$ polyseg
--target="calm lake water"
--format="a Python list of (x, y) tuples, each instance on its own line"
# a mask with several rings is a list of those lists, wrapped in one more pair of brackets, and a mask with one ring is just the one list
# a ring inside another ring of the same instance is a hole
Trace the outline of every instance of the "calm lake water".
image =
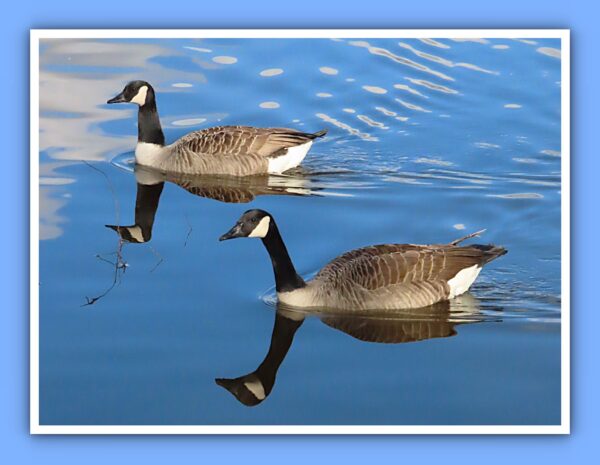
[[(354, 40), (45, 40), (40, 49), (40, 418), (44, 424), (560, 424), (560, 89), (560, 42), (556, 40)], [(274, 308), (272, 267), (260, 241), (242, 240), (218, 243), (218, 237), (248, 208), (262, 208), (274, 214), (298, 271), (307, 276), (344, 251), (375, 243), (445, 243), (479, 229), (488, 229), (477, 241), (504, 245), (510, 252), (485, 268), (470, 293), (444, 307), (377, 318), (304, 315)], [(155, 86), (164, 132), (169, 143), (192, 130), (223, 124), (290, 127), (312, 132), (326, 128), (329, 136), (315, 143), (301, 168), (284, 176), (227, 183), (211, 179), (138, 187), (133, 161), (137, 119), (135, 106), (109, 106), (104, 103), (133, 79), (145, 79)], [(155, 212), (151, 240), (143, 244), (120, 243), (116, 233), (104, 225), (135, 225), (136, 211), (147, 233)], [(266, 385), (267, 398), (255, 407), (242, 384), (257, 377)]]

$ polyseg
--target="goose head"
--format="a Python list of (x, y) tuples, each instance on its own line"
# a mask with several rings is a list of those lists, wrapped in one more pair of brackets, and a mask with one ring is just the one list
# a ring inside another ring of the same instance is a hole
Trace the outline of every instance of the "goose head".
[(152, 230), (145, 230), (138, 225), (129, 226), (109, 225), (105, 225), (105, 227), (114, 230), (124, 242), (131, 243), (145, 243), (151, 240), (151, 234)]
[(241, 377), (233, 379), (219, 378), (215, 379), (216, 384), (224, 388), (236, 397), (239, 402), (247, 406), (255, 406), (261, 403), (268, 395), (272, 386), (270, 386), (267, 392), (264, 385), (255, 372)]
[(219, 239), (221, 241), (237, 238), (246, 237), (265, 238), (268, 234), (274, 223), (269, 213), (263, 210), (253, 209), (245, 212), (228, 232), (222, 235)]
[(108, 104), (119, 103), (134, 103), (141, 107), (150, 102), (154, 101), (154, 90), (150, 84), (146, 81), (136, 80), (137, 81), (132, 81), (127, 84), (121, 93), (112, 98), (107, 101)]

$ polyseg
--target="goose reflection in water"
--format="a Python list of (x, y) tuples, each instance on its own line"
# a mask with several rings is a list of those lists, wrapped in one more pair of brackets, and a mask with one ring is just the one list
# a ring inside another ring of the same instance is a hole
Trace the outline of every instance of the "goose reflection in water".
[(481, 312), (479, 301), (469, 294), (464, 294), (450, 301), (445, 301), (428, 307), (378, 315), (350, 315), (306, 313), (278, 304), (269, 349), (265, 357), (256, 370), (248, 374), (233, 379), (217, 378), (215, 382), (235, 396), (238, 401), (247, 406), (256, 406), (265, 400), (272, 392), (278, 371), (292, 344), (295, 334), (307, 317), (316, 316), (326, 325), (361, 341), (369, 343), (396, 344), (424, 341), (430, 339), (451, 337), (457, 335), (456, 327), (463, 324), (471, 324), (490, 319)]
[(165, 182), (169, 182), (177, 185), (194, 195), (227, 203), (246, 203), (250, 202), (260, 195), (288, 195), (301, 196), (314, 195), (321, 188), (310, 185), (310, 181), (304, 176), (300, 174), (247, 176), (243, 177), (219, 176), (192, 176), (165, 174), (155, 170), (137, 165), (135, 171), (137, 187), (134, 224), (129, 226), (121, 225), (105, 225), (115, 231), (124, 242), (131, 243), (145, 243), (151, 241), (154, 221)]

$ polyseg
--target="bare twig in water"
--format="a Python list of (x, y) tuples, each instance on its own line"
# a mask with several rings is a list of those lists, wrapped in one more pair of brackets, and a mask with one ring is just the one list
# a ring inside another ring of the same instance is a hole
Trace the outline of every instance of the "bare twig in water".
[[(109, 254), (116, 256), (115, 261), (113, 262), (105, 258), (100, 254), (95, 255), (100, 260), (106, 262), (114, 266), (113, 280), (110, 286), (100, 294), (94, 297), (85, 296), (86, 303), (82, 304), (82, 307), (92, 305), (112, 291), (120, 282), (121, 275), (124, 274), (128, 265), (123, 258), (122, 254), (123, 240), (119, 236), (117, 249), (115, 252)], [(85, 160), (81, 161), (92, 169), (101, 174), (105, 179), (113, 199), (115, 211), (116, 223), (114, 224), (119, 224), (120, 210), (118, 199), (113, 185), (109, 177), (104, 171)]]
[(123, 241), (119, 239), (118, 249), (115, 253), (116, 257), (114, 263), (100, 255), (95, 256), (100, 260), (111, 264), (114, 268), (113, 280), (110, 286), (103, 292), (95, 297), (91, 297), (85, 296), (86, 300), (86, 303), (82, 304), (81, 307), (92, 305), (112, 291), (113, 288), (117, 286), (120, 282), (121, 275), (125, 273), (128, 265), (124, 260), (121, 252), (122, 252)]
[(119, 224), (120, 214), (120, 208), (117, 196), (113, 185), (108, 176), (104, 171), (85, 160), (82, 160), (82, 162), (92, 169), (100, 173), (105, 179), (108, 187), (112, 195), (115, 208), (115, 213), (116, 223), (114, 224)]
[(189, 237), (190, 237), (193, 230), (192, 226), (187, 215), (188, 214), (185, 214), (185, 218), (188, 226), (188, 230), (184, 243), (184, 247), (186, 247), (188, 242)]
[(471, 238), (480, 236), (482, 233), (486, 231), (486, 229), (483, 229), (473, 233), (455, 240), (448, 244), (452, 246), (457, 245), (462, 242)]
[(148, 244), (148, 246), (153, 254), (158, 258), (158, 261), (150, 271), (151, 273), (155, 271), (162, 263), (163, 262), (163, 258), (152, 246)]

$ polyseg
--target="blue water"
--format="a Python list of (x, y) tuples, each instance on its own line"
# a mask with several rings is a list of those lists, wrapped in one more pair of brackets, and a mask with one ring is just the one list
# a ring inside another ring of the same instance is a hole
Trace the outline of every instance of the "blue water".
[[(356, 40), (50, 40), (42, 43), (40, 65), (40, 418), (41, 424), (558, 424), (560, 417), (560, 42), (555, 40)], [(219, 244), (217, 240), (247, 208), (266, 208), (276, 219), (298, 270), (307, 276), (344, 251), (372, 243), (441, 243), (486, 228), (479, 241), (504, 245), (510, 253), (487, 266), (468, 295), (446, 307), (367, 319), (292, 314), (275, 309), (271, 265), (259, 241), (239, 240)], [(133, 225), (137, 188), (133, 162), (136, 128), (135, 107), (104, 105), (131, 79), (145, 79), (155, 86), (164, 132), (169, 143), (192, 130), (224, 123), (290, 127), (310, 131), (328, 128), (328, 137), (316, 143), (300, 169), (268, 180), (223, 183), (206, 179), (191, 193), (172, 182), (165, 182), (149, 243), (123, 245), (105, 224)], [(264, 402), (248, 408), (214, 380), (251, 374), (263, 361), (271, 345), (272, 350), (260, 369), (276, 379)], [(225, 203), (205, 196), (217, 187), (248, 203)]]

